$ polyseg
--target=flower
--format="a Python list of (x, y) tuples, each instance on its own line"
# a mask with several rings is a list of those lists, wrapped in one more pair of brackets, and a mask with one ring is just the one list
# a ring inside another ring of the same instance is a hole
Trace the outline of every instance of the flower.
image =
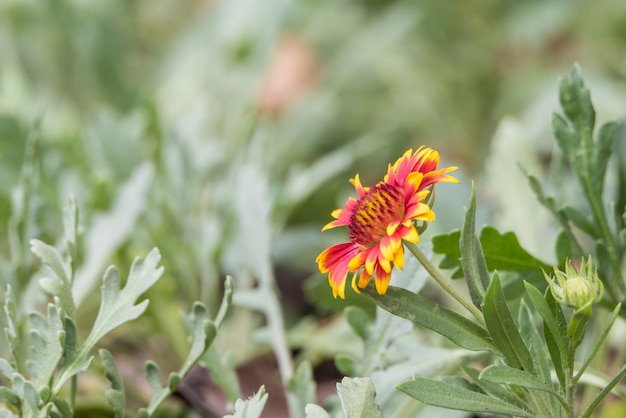
[(558, 268), (554, 267), (555, 278), (551, 278), (544, 271), (544, 275), (549, 284), (552, 294), (557, 302), (571, 307), (577, 311), (586, 311), (590, 312), (591, 305), (598, 302), (602, 299), (604, 289), (603, 285), (593, 264), (591, 257), (586, 262), (583, 258), (579, 270), (573, 266), (571, 261), (568, 261), (565, 266), (565, 272), (560, 271)]
[(357, 293), (368, 285), (370, 278), (375, 277), (376, 290), (381, 295), (385, 294), (391, 278), (392, 267), (403, 268), (404, 262), (404, 253), (402, 240), (417, 243), (420, 237), (415, 222), (431, 222), (436, 218), (430, 204), (426, 202), (435, 184), (441, 182), (459, 182), (448, 173), (457, 167), (437, 168), (440, 160), (438, 152), (429, 148), (421, 147), (414, 152), (410, 149), (392, 165), (390, 164), (383, 181), (370, 188), (362, 186), (358, 173), (351, 181), (358, 195), (357, 199), (349, 197), (343, 209), (335, 209), (331, 214), (336, 219), (323, 227), (322, 231), (341, 226), (348, 226), (349, 242), (332, 246), (323, 251), (316, 259), (321, 273), (327, 273), (334, 297), (345, 298), (345, 283), (348, 272), (353, 272), (352, 287)]

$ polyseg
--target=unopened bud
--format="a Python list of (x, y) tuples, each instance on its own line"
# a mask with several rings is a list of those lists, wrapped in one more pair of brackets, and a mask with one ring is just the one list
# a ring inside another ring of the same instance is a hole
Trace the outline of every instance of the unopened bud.
[(583, 259), (579, 269), (575, 268), (569, 260), (566, 264), (564, 273), (555, 267), (554, 270), (555, 277), (550, 277), (544, 271), (544, 275), (549, 284), (552, 294), (558, 303), (569, 306), (576, 310), (590, 308), (592, 304), (599, 302), (602, 298), (604, 291), (604, 286), (598, 276), (597, 270), (594, 267), (590, 256), (587, 262)]

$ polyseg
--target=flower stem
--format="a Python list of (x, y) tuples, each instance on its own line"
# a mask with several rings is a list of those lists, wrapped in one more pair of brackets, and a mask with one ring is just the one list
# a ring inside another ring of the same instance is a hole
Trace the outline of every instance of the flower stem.
[(404, 244), (431, 276), (442, 288), (465, 308), (483, 325), (486, 325), (481, 311), (473, 304), (469, 301), (454, 288), (434, 265), (430, 261), (415, 243), (405, 241)]

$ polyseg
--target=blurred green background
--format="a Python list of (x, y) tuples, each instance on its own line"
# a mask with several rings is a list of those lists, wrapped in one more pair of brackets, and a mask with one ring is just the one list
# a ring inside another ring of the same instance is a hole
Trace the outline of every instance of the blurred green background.
[[(341, 348), (335, 342), (348, 331), (333, 318), (347, 303), (333, 300), (325, 278), (318, 274), (314, 259), (321, 250), (344, 239), (344, 231), (320, 234), (331, 210), (342, 205), (352, 191), (347, 179), (360, 172), (365, 185), (376, 181), (407, 148), (428, 145), (440, 150), (444, 164), (460, 166), (461, 186), (443, 185), (437, 195), (437, 219), (428, 234), (460, 227), (471, 179), (478, 181), (482, 220), (519, 232), (521, 242), (537, 255), (545, 251), (545, 216), (534, 204), (515, 163), (541, 171), (553, 148), (548, 114), (557, 109), (557, 81), (575, 61), (581, 64), (601, 119), (623, 118), (626, 105), (626, 4), (623, 0), (575, 1), (446, 1), (315, 0), (289, 1), (111, 0), (103, 3), (77, 0), (0, 0), (0, 235), (0, 288), (11, 282), (22, 312), (43, 304), (34, 279), (44, 274), (28, 249), (28, 238), (57, 243), (63, 232), (62, 214), (70, 195), (75, 196), (80, 209), (81, 241), (78, 300), (86, 328), (98, 310), (98, 281), (107, 265), (114, 263), (125, 273), (133, 260), (156, 245), (162, 253), (165, 276), (151, 292), (148, 315), (111, 337), (110, 345), (130, 359), (152, 357), (172, 371), (186, 354), (187, 344), (179, 313), (198, 299), (217, 310), (224, 276), (232, 273), (239, 288), (253, 288), (257, 277), (269, 274), (282, 294), (287, 331), (296, 361), (307, 358), (322, 370), (320, 380), (337, 377), (323, 368)], [(219, 337), (220, 348), (238, 367), (269, 353), (268, 340), (255, 334), (264, 327), (264, 318), (242, 307)]]

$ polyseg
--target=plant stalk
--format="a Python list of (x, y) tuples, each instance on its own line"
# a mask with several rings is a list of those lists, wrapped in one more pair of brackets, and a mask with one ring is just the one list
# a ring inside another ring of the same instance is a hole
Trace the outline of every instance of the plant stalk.
[(484, 318), (482, 312), (472, 303), (455, 289), (434, 265), (430, 261), (415, 243), (405, 241), (404, 244), (431, 276), (442, 288), (465, 308), (484, 326), (485, 324)]

